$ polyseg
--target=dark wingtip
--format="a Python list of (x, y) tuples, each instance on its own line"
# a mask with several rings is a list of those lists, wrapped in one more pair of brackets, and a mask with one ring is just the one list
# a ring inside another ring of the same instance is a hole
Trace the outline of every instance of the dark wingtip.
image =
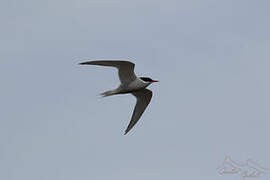
[(81, 63), (77, 64), (79, 65), (84, 65), (86, 63), (83, 62)]
[(126, 130), (124, 134), (125, 135), (129, 132)]

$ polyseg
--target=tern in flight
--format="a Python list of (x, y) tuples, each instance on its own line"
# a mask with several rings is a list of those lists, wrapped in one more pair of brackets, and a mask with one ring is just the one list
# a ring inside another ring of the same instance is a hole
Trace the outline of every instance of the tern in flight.
[(150, 102), (152, 97), (152, 91), (151, 91), (145, 87), (147, 87), (151, 84), (159, 81), (146, 77), (137, 77), (134, 72), (134, 70), (135, 64), (131, 62), (127, 61), (111, 60), (101, 60), (97, 61), (89, 61), (80, 63), (80, 65), (92, 65), (109, 66), (117, 68), (119, 77), (121, 83), (118, 88), (111, 90), (105, 92), (101, 94), (104, 97), (119, 94), (125, 94), (130, 93), (134, 96), (135, 96), (137, 100), (131, 119), (129, 124), (126, 130), (125, 129), (125, 134), (127, 134), (134, 126), (138, 121), (142, 115), (146, 108)]

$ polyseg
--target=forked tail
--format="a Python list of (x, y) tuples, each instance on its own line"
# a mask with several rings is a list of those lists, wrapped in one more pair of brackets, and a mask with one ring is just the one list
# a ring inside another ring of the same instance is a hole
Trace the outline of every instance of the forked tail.
[(108, 90), (110, 91), (106, 91), (100, 94), (102, 97), (105, 97), (117, 94), (117, 91), (115, 90)]

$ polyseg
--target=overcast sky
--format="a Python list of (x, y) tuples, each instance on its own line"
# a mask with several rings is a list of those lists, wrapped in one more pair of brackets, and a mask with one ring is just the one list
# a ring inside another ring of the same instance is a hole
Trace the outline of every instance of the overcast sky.
[[(217, 170), (226, 156), (230, 156), (235, 162), (244, 163), (250, 158), (264, 167), (270, 168), (270, 147), (269, 143), (270, 131), (270, 86), (269, 82), (270, 72), (270, 34), (270, 0), (203, 0), (137, 0), (133, 1), (121, 0), (47, 0), (43, 1), (25, 0), (3, 0), (0, 4), (0, 113), (0, 180), (127, 180), (176, 180), (189, 179), (212, 180), (241, 180), (241, 174), (220, 176)], [(78, 66), (79, 62), (93, 59), (128, 59), (136, 64), (135, 70), (138, 76), (147, 76), (161, 81), (148, 87), (153, 91), (152, 101), (139, 122), (127, 136), (122, 135), (128, 124), (136, 101), (132, 95), (122, 95), (99, 99), (98, 93), (117, 87), (119, 83), (116, 70), (108, 67)], [(261, 176), (258, 180), (269, 180), (270, 172)]]

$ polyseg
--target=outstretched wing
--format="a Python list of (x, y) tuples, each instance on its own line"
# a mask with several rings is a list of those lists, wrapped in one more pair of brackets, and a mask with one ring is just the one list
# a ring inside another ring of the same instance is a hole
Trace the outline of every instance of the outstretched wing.
[(136, 74), (135, 76), (134, 70), (135, 64), (131, 62), (127, 61), (123, 61), (107, 60), (100, 60), (98, 61), (90, 61), (79, 63), (82, 65), (93, 65), (108, 66), (115, 67), (119, 70), (118, 71), (119, 78), (122, 84), (128, 83), (136, 79)]
[(125, 132), (126, 135), (134, 126), (138, 121), (142, 115), (146, 108), (150, 102), (152, 97), (152, 91), (151, 91), (147, 89), (145, 89), (131, 93), (137, 98), (137, 102), (134, 110), (133, 113), (131, 120)]

